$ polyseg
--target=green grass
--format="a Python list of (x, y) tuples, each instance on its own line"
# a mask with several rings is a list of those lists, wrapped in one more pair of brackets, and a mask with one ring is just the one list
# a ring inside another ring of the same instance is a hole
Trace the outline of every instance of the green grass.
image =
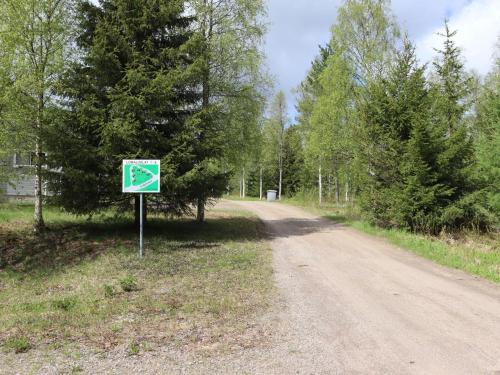
[[(25, 224), (33, 219), (33, 203), (28, 201), (20, 200), (18, 201), (14, 201), (0, 202), (0, 224), (16, 223)], [(74, 222), (82, 221), (79, 219), (58, 209), (49, 207), (48, 209), (44, 210), (44, 217), (46, 221), (52, 224)]]
[(49, 229), (41, 238), (35, 238), (30, 227), (32, 207), (27, 204), (0, 204), (0, 342), (6, 349), (16, 351), (10, 342), (21, 335), (34, 347), (43, 347), (55, 342), (77, 342), (106, 350), (120, 344), (134, 343), (134, 348), (140, 351), (153, 345), (171, 344), (198, 349), (210, 348), (229, 349), (235, 337), (246, 341), (246, 331), (268, 306), (273, 288), (270, 250), (264, 238), (260, 222), (248, 212), (212, 209), (207, 215), (207, 222), (201, 226), (191, 218), (172, 220), (152, 217), (145, 229), (145, 258), (138, 258), (137, 234), (130, 217), (114, 218), (112, 214), (103, 215), (90, 222), (83, 218), (76, 218), (49, 207), (44, 212)]
[(24, 336), (13, 336), (8, 338), (5, 342), (4, 346), (8, 350), (14, 351), (16, 353), (23, 353), (28, 351), (31, 347), (31, 346), (30, 342), (28, 338)]
[(452, 268), (459, 269), (495, 282), (500, 282), (500, 233), (480, 234), (470, 232), (451, 235), (429, 236), (413, 233), (399, 229), (386, 229), (375, 226), (362, 219), (360, 213), (355, 208), (348, 206), (343, 207), (330, 203), (324, 203), (320, 208), (316, 201), (293, 199), (285, 199), (284, 203), (297, 205), (336, 222), (345, 224), (365, 233), (386, 239), (391, 243), (437, 263)]

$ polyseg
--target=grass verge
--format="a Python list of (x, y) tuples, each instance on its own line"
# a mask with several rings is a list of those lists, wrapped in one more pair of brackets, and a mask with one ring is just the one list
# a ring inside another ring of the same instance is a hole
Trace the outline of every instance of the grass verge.
[(206, 224), (200, 225), (188, 218), (173, 220), (151, 218), (145, 230), (145, 258), (139, 259), (137, 253), (137, 235), (129, 217), (117, 218), (110, 214), (96, 218), (91, 222), (65, 214), (48, 206), (44, 215), (50, 229), (40, 238), (35, 238), (31, 232), (30, 223), (32, 208), (30, 204), (0, 204), (0, 343), (5, 350), (21, 352), (33, 347), (56, 347), (71, 342), (107, 350), (123, 344), (134, 355), (155, 345), (172, 345), (188, 350), (225, 351), (235, 347), (252, 345), (258, 338), (256, 322), (268, 305), (273, 290), (271, 252), (263, 237), (261, 223), (247, 212), (215, 209), (208, 212)]
[(494, 282), (500, 282), (500, 233), (479, 234), (475, 233), (443, 234), (439, 236), (429, 236), (413, 233), (399, 229), (386, 229), (375, 226), (362, 219), (358, 211), (351, 207), (343, 207), (327, 202), (320, 207), (315, 203), (294, 199), (285, 199), (284, 203), (296, 205), (329, 219), (352, 227), (365, 233), (383, 238), (400, 247), (445, 266), (465, 271), (472, 274), (480, 276)]

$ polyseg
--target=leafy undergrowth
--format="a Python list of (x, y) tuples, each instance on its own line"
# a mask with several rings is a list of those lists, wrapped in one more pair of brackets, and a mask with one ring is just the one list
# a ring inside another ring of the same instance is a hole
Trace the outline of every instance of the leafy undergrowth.
[(31, 205), (4, 205), (0, 206), (0, 332), (0, 343), (7, 350), (22, 352), (34, 347), (55, 347), (71, 342), (105, 350), (124, 344), (134, 352), (157, 345), (174, 345), (186, 350), (224, 351), (236, 347), (252, 345), (259, 337), (255, 322), (268, 306), (272, 292), (271, 253), (263, 237), (260, 222), (246, 212), (211, 209), (203, 226), (188, 218), (173, 220), (151, 218), (145, 230), (145, 257), (140, 260), (137, 254), (137, 235), (130, 218), (105, 215), (90, 222), (67, 215), (50, 208), (45, 213), (50, 229), (40, 238), (36, 239), (30, 231)]
[(442, 234), (438, 236), (429, 236), (413, 233), (399, 229), (386, 229), (375, 226), (362, 219), (359, 211), (352, 207), (344, 207), (329, 203), (325, 203), (320, 207), (314, 202), (300, 200), (286, 199), (285, 203), (297, 205), (324, 217), (339, 223), (343, 223), (368, 234), (381, 237), (398, 246), (442, 265), (462, 270), (485, 278), (495, 282), (500, 282), (500, 232), (483, 234), (468, 232), (449, 234)]

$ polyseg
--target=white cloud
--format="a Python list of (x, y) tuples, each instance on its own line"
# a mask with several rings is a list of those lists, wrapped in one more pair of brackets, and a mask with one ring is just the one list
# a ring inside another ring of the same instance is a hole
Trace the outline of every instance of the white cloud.
[[(417, 52), (421, 62), (431, 62), (436, 53), (433, 49), (442, 47), (442, 38), (435, 34), (442, 31), (444, 20), (448, 16), (452, 30), (458, 30), (455, 40), (463, 50), (467, 68), (476, 70), (482, 75), (490, 70), (495, 44), (500, 33), (500, 0), (392, 0), (392, 9), (403, 30), (408, 31), (410, 38), (417, 44)], [(337, 8), (343, 0), (268, 0), (269, 19), (270, 23), (265, 48), (271, 73), (276, 77), (276, 89), (283, 89), (288, 97), (288, 105), (291, 118), (295, 115), (293, 95), (290, 94), (291, 89), (297, 87), (304, 77), (313, 59), (318, 53), (318, 45), (327, 43), (330, 38), (330, 27), (335, 21)]]
[[(465, 59), (466, 68), (474, 70), (483, 75), (489, 71), (492, 65), (495, 48), (500, 32), (500, 2), (497, 0), (477, 0), (466, 5), (458, 12), (450, 16), (449, 25), (451, 30), (458, 30), (454, 39), (458, 46), (462, 49), (462, 53)], [(434, 48), (442, 48), (443, 38), (436, 33), (443, 33), (444, 25), (428, 33), (416, 41), (418, 55), (422, 62), (430, 62), (436, 55)]]

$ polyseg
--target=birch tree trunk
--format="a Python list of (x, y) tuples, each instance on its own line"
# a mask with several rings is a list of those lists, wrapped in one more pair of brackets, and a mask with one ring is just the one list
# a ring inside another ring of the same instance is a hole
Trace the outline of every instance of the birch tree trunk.
[(349, 202), (349, 184), (347, 180), (345, 187), (345, 202)]
[(34, 224), (34, 229), (35, 233), (41, 232), (45, 228), (43, 217), (43, 188), (42, 165), (43, 161), (41, 140), (42, 122), (42, 115), (44, 104), (44, 95), (39, 93), (37, 108), (36, 129), (35, 152), (36, 176), (35, 191)]
[[(206, 64), (205, 69), (203, 73), (202, 86), (202, 108), (205, 109), (209, 107), (210, 101), (211, 90), (210, 83), (210, 73), (209, 57), (210, 51), (208, 46), (211, 42), (213, 29), (212, 9), (210, 8), (208, 14), (205, 14), (202, 23), (203, 34), (206, 44), (204, 52), (206, 59)], [(197, 221), (201, 223), (204, 222), (205, 214), (205, 198), (202, 193), (201, 193), (197, 201)], [(208, 0), (204, 0), (205, 9), (208, 4)]]
[(338, 205), (340, 198), (340, 186), (339, 182), (338, 173), (335, 178), (335, 194), (336, 202)]
[(282, 168), (280, 165), (279, 174), (279, 191), (278, 200), (281, 200), (282, 188)]
[(245, 169), (243, 166), (242, 175), (242, 198), (245, 198), (246, 196), (246, 190), (245, 173)]
[(319, 166), (318, 171), (319, 172), (318, 177), (319, 196), (319, 205), (323, 204), (322, 203), (322, 181), (321, 166)]
[(260, 176), (259, 193), (259, 200), (262, 200), (263, 196), (263, 171), (261, 166), (260, 171)]
[(331, 175), (329, 172), (328, 177), (328, 200), (331, 201), (332, 184), (331, 183)]

